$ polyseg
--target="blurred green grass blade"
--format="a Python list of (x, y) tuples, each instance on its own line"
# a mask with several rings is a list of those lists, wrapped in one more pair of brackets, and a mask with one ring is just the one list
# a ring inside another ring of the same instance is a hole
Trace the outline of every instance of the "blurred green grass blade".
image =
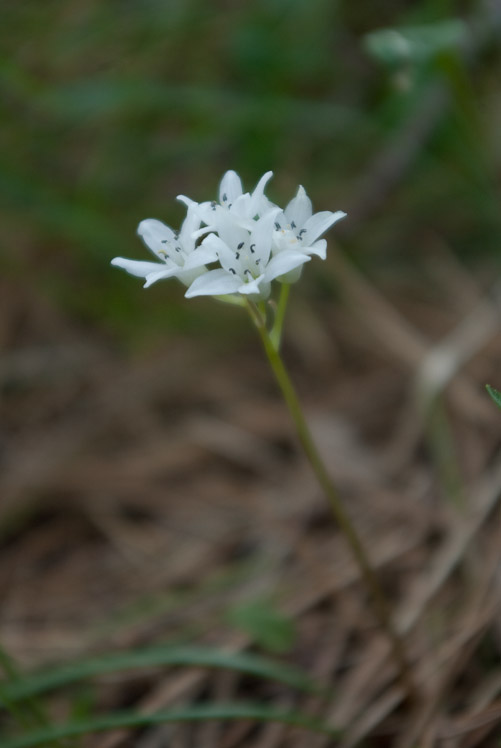
[(45, 180), (33, 172), (24, 171), (13, 163), (9, 165), (3, 155), (0, 164), (0, 195), (5, 205), (12, 211), (24, 215), (28, 212), (31, 219), (36, 219), (43, 228), (83, 245), (96, 255), (107, 250), (106, 263), (112, 255), (112, 247), (118, 248), (123, 244), (123, 236), (112, 220), (106, 218), (104, 211), (93, 205), (86, 204), (83, 198), (76, 199), (66, 196), (61, 186), (55, 188), (51, 183), (49, 174)]
[(133, 712), (122, 712), (91, 720), (76, 721), (36, 731), (2, 742), (2, 748), (28, 748), (52, 741), (122, 728), (144, 728), (166, 723), (187, 722), (197, 722), (209, 720), (254, 720), (258, 722), (275, 722), (302, 728), (310, 731), (327, 735), (331, 738), (339, 737), (340, 733), (319, 721), (297, 712), (285, 712), (264, 707), (258, 704), (218, 704), (197, 705), (169, 712), (162, 712), (150, 715), (143, 715)]
[(209, 119), (220, 125), (220, 112), (225, 111), (226, 128), (252, 123), (262, 124), (279, 122), (293, 124), (298, 128), (307, 126), (321, 132), (326, 127), (340, 131), (361, 122), (363, 118), (353, 107), (332, 102), (274, 93), (259, 95), (216, 86), (179, 85), (162, 83), (154, 80), (147, 81), (130, 78), (96, 78), (78, 80), (70, 86), (62, 85), (48, 92), (38, 101), (41, 108), (62, 122), (97, 122), (108, 117), (121, 118), (139, 111), (142, 117), (153, 115), (184, 116)]
[(171, 666), (190, 666), (228, 669), (263, 678), (277, 681), (295, 688), (311, 692), (317, 690), (305, 674), (292, 667), (248, 653), (228, 653), (200, 647), (177, 647), (167, 646), (102, 656), (84, 660), (28, 676), (14, 682), (3, 684), (3, 697), (13, 703), (92, 677), (107, 673), (148, 667)]
[(486, 385), (487, 392), (488, 392), (492, 399), (496, 404), (497, 406), (501, 408), (501, 392), (497, 390), (493, 387), (490, 385)]
[(13, 64), (0, 66), (0, 81), (4, 89), (28, 105), (36, 112), (59, 122), (86, 127), (93, 123), (112, 118), (114, 122), (123, 122), (122, 118), (140, 112), (142, 118), (157, 115), (181, 116), (211, 118), (221, 126), (220, 113), (225, 111), (225, 120), (230, 117), (232, 125), (267, 122), (286, 121), (296, 122), (298, 127), (308, 126), (321, 130), (325, 127), (342, 131), (345, 127), (363, 123), (364, 116), (353, 106), (296, 94), (253, 92), (216, 85), (178, 84), (166, 83), (152, 76), (149, 80), (128, 75), (95, 75), (91, 77), (82, 77), (67, 84), (45, 86)]
[(0, 644), (0, 669), (3, 673), (6, 681), (0, 682), (0, 707), (11, 713), (18, 721), (22, 725), (30, 727), (33, 724), (45, 727), (50, 724), (49, 720), (40, 704), (34, 699), (28, 697), (25, 704), (21, 705), (14, 700), (10, 699), (8, 693), (8, 687), (19, 683), (22, 678), (15, 662), (5, 649)]

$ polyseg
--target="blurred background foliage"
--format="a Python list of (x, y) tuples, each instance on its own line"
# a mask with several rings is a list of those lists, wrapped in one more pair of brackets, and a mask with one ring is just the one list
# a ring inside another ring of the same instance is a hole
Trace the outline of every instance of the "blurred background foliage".
[[(249, 190), (266, 169), (276, 173), (268, 191), (271, 198), (285, 204), (299, 183), (304, 183), (317, 209), (345, 209), (350, 216), (335, 234), (354, 261), (373, 276), (422, 274), (437, 237), (467, 263), (480, 264), (489, 279), (497, 269), (501, 232), (499, 192), (501, 157), (500, 2), (476, 2), (380, 0), (368, 4), (337, 0), (256, 0), (237, 3), (194, 0), (44, 0), (5, 1), (0, 10), (2, 115), (0, 120), (1, 274), (32, 289), (83, 323), (132, 345), (157, 338), (168, 330), (198, 335), (231, 333), (231, 316), (210, 301), (182, 302), (183, 287), (162, 283), (144, 292), (140, 282), (108, 266), (114, 255), (146, 259), (147, 252), (134, 233), (139, 220), (154, 216), (177, 227), (184, 211), (175, 198), (180, 192), (199, 200), (211, 198), (225, 169), (237, 169)], [(327, 266), (311, 265), (304, 293), (336, 293)]]

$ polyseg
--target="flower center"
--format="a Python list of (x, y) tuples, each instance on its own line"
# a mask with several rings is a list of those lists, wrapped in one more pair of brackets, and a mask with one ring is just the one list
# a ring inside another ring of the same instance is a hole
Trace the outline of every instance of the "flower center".
[[(180, 267), (184, 266), (187, 257), (187, 253), (180, 244), (174, 243), (167, 239), (161, 241), (164, 246), (163, 249), (158, 250), (158, 255), (163, 259), (166, 264), (172, 263)], [(179, 239), (179, 235), (176, 231), (175, 238)]]
[(246, 283), (251, 281), (260, 275), (260, 270), (259, 266), (261, 261), (260, 258), (256, 256), (255, 244), (247, 244), (244, 240), (237, 245), (235, 253), (235, 258), (238, 269), (238, 273)]

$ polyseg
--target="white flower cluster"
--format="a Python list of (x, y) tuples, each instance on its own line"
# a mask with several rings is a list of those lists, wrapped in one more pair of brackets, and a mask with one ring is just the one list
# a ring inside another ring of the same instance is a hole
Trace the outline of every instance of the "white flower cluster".
[(138, 233), (156, 257), (158, 262), (135, 261), (119, 257), (112, 260), (112, 264), (146, 280), (145, 288), (164, 278), (177, 277), (187, 288), (185, 296), (189, 298), (202, 295), (222, 296), (229, 295), (244, 295), (256, 300), (268, 299), (273, 279), (290, 284), (299, 278), (303, 264), (316, 255), (322, 259), (326, 258), (326, 240), (320, 238), (334, 223), (346, 215), (343, 211), (334, 212), (326, 211), (313, 214), (311, 202), (302, 186), (284, 210), (272, 203), (264, 194), (264, 189), (273, 172), (268, 172), (260, 179), (253, 193), (244, 193), (239, 176), (233, 171), (228, 171), (220, 182), (219, 201), (197, 203), (184, 196), (177, 198), (187, 205), (187, 214), (180, 231), (176, 232), (156, 219), (146, 219), (139, 224)]

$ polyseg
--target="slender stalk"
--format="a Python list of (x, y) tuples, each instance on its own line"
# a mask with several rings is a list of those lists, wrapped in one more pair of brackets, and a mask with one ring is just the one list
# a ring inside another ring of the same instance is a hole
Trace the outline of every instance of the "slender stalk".
[(258, 330), (267, 357), (295, 425), (297, 435), (319, 483), (324, 491), (335, 519), (350, 546), (366, 586), (372, 598), (375, 613), (391, 644), (392, 652), (401, 682), (410, 700), (415, 702), (418, 694), (406, 655), (403, 642), (393, 624), (388, 603), (379, 583), (376, 573), (371, 563), (361, 540), (346, 511), (315, 444), (303, 413), (301, 405), (292, 382), (278, 350), (266, 328), (264, 318), (257, 307), (250, 300), (247, 307)]
[(289, 297), (290, 285), (285, 283), (281, 284), (281, 288), (275, 320), (270, 334), (270, 338), (274, 348), (278, 351), (280, 347), (280, 344), (288, 298)]

